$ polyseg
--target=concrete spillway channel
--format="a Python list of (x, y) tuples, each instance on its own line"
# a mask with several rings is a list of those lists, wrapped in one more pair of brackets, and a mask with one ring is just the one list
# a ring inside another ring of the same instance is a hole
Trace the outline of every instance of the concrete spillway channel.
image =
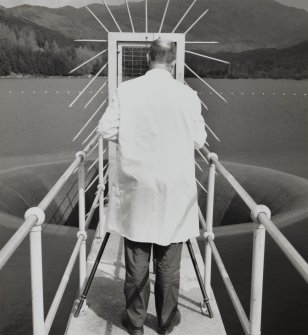
[[(36, 206), (47, 193), (65, 170), (71, 161), (53, 162), (48, 161), (41, 164), (22, 166), (4, 171), (0, 173), (0, 212), (10, 214), (18, 217), (23, 218), (25, 211), (32, 206)], [(78, 205), (77, 173), (74, 173), (61, 189), (46, 211), (46, 223), (51, 224), (71, 226), (78, 227)], [(86, 200), (88, 205), (94, 200), (97, 182), (92, 187), (87, 194)], [(94, 168), (86, 173), (86, 185), (88, 185), (98, 172)], [(91, 162), (87, 162), (87, 167), (91, 166)]]
[[(3, 247), (24, 221), (24, 214), (27, 209), (38, 204), (55, 183), (71, 162), (71, 158), (58, 161), (48, 158), (42, 163), (23, 165), (23, 160), (19, 166), (0, 171), (0, 249)], [(46, 211), (46, 221), (42, 228), (43, 282), (45, 309), (49, 308), (63, 274), (66, 265), (76, 242), (78, 229), (78, 206), (77, 173), (75, 173), (59, 192)], [(5, 312), (1, 312), (0, 330), (11, 334), (21, 332), (26, 335), (32, 333), (31, 301), (31, 295), (29, 237), (25, 239), (1, 272), (0, 285), (1, 306), (5, 307)], [(60, 310), (56, 317), (52, 332), (54, 334), (63, 334), (65, 329), (71, 306), (74, 300), (78, 283), (78, 263), (74, 270), (62, 301)], [(91, 205), (95, 194), (96, 184), (87, 193), (87, 209)], [(89, 184), (97, 172), (93, 169), (87, 172), (86, 184)], [(95, 230), (88, 230), (88, 245), (90, 248)], [(97, 225), (98, 216), (96, 213), (91, 224)]]

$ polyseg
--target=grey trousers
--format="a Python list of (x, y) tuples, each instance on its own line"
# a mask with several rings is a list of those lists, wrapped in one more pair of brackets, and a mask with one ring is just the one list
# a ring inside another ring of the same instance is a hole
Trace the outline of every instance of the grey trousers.
[[(124, 292), (126, 299), (126, 309), (129, 321), (133, 327), (142, 327), (146, 317), (150, 293), (149, 266), (152, 244), (136, 242), (124, 238), (126, 274), (124, 288)], [(180, 266), (182, 247), (182, 243), (174, 243), (167, 246), (163, 246), (154, 244), (154, 252), (157, 263), (156, 268), (155, 293), (155, 303), (159, 328), (167, 327), (177, 312), (179, 288), (180, 282)]]

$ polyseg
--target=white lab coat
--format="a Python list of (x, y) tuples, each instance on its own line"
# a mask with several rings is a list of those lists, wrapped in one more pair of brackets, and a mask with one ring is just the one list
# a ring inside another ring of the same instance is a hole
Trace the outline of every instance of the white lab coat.
[(107, 231), (118, 234), (134, 241), (155, 243), (161, 245), (167, 245), (171, 243), (180, 242), (199, 235), (197, 192), (195, 177), (194, 148), (203, 146), (206, 139), (206, 133), (202, 116), (200, 101), (195, 91), (175, 80), (170, 73), (162, 69), (154, 69), (147, 72), (144, 76), (122, 83), (118, 88), (99, 124), (99, 131), (104, 138), (118, 143), (115, 168), (114, 179), (110, 186), (109, 203), (106, 223)]

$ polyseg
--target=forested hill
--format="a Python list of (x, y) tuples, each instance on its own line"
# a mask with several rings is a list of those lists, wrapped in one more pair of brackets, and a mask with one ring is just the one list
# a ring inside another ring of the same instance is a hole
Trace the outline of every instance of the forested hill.
[[(187, 62), (203, 76), (237, 78), (263, 77), (268, 78), (293, 78), (300, 79), (308, 77), (308, 56), (307, 52), (308, 24), (308, 13), (303, 10), (287, 7), (270, 0), (216, 0), (198, 1), (187, 19), (181, 25), (177, 31), (182, 31), (195, 20), (205, 8), (210, 7), (210, 12), (196, 26), (187, 37), (188, 40), (217, 40), (221, 44), (196, 46), (188, 45), (191, 50), (212, 55), (232, 62), (231, 66), (220, 64), (187, 54)], [(85, 8), (66, 7), (53, 9), (42, 7), (24, 5), (8, 9), (0, 6), (0, 76), (19, 74), (42, 75), (68, 75), (71, 69), (93, 56), (102, 48), (102, 44), (74, 43), (75, 38), (106, 38), (106, 33), (98, 23)], [(181, 6), (175, 6), (176, 1), (171, 1), (163, 31), (170, 32), (191, 2), (190, 0), (181, 0)], [(149, 3), (149, 25), (154, 31), (158, 30), (166, 1), (154, 0)], [(144, 3), (131, 3), (131, 10), (137, 31), (144, 31)], [(123, 31), (130, 31), (131, 29), (125, 6), (112, 6), (111, 8)], [(92, 4), (91, 8), (111, 31), (117, 30), (109, 14), (102, 5)], [(96, 59), (75, 73), (77, 75), (95, 74), (99, 68), (105, 61), (106, 55)]]
[[(285, 48), (306, 41), (308, 34), (308, 11), (286, 6), (272, 0), (198, 0), (178, 28), (176, 32), (184, 32), (200, 15), (207, 7), (209, 11), (187, 35), (187, 40), (200, 40), (219, 41), (220, 43), (211, 47), (207, 45), (206, 49), (211, 52), (225, 51), (230, 52), (240, 52), (248, 50), (266, 48)], [(37, 24), (42, 27), (48, 28), (58, 32), (70, 38), (103, 38), (107, 36), (105, 31), (84, 7), (77, 9), (69, 6), (54, 9), (36, 6), (24, 5), (7, 9), (7, 14), (18, 18), (22, 18)], [(193, 0), (172, 0), (170, 2), (162, 32), (171, 32)], [(158, 31), (166, 4), (166, 0), (152, 0), (148, 2), (149, 24), (149, 31)], [(144, 1), (130, 3), (130, 8), (136, 31), (145, 31), (145, 14)], [(109, 6), (123, 31), (131, 31), (131, 27), (125, 4), (118, 6)], [(110, 31), (118, 31), (111, 17), (103, 4), (93, 4), (89, 6)]]
[[(6, 9), (0, 8), (0, 76), (5, 76), (17, 74), (38, 75), (43, 75), (47, 76), (56, 75), (68, 75), (69, 71), (82, 62), (96, 54), (96, 51), (90, 46), (82, 46), (77, 44), (70, 38), (54, 30), (43, 27), (24, 18), (18, 18), (7, 13)], [(104, 60), (100, 60), (90, 64), (77, 71), (75, 75), (83, 75), (88, 74), (96, 70)]]
[(241, 78), (269, 78), (276, 79), (283, 78), (300, 80), (308, 78), (308, 40), (295, 46), (283, 49), (277, 49), (273, 48), (252, 50), (239, 53), (223, 52), (211, 54), (212, 57), (219, 58), (230, 62), (230, 66), (210, 60), (200, 59), (196, 56), (192, 55), (187, 55), (186, 60), (198, 73), (204, 77), (219, 78), (228, 78), (232, 79)]

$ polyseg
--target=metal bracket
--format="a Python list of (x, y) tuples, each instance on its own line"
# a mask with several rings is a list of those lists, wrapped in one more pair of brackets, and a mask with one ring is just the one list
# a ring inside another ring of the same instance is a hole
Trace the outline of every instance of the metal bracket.
[(212, 159), (213, 158), (217, 160), (218, 160), (218, 155), (216, 153), (210, 152), (207, 156), (208, 161), (211, 161)]
[(79, 238), (81, 236), (85, 237), (84, 238), (85, 241), (87, 239), (87, 235), (86, 231), (82, 230), (81, 230), (77, 232), (77, 237)]
[(76, 158), (81, 158), (81, 161), (85, 160), (87, 156), (86, 152), (84, 151), (78, 151), (75, 155)]
[(212, 238), (210, 239), (213, 240), (215, 239), (215, 236), (213, 232), (209, 232), (205, 231), (203, 234), (203, 237), (206, 239)]
[(30, 208), (25, 212), (24, 217), (26, 219), (32, 215), (36, 216), (37, 218), (37, 222), (34, 224), (37, 226), (42, 225), (45, 221), (45, 214), (43, 210), (41, 208), (37, 207), (33, 207), (31, 208)]
[(200, 307), (202, 315), (207, 316), (209, 315), (209, 313), (205, 303), (204, 302), (200, 302)]
[(105, 190), (105, 185), (99, 184), (98, 183), (97, 188), (98, 190), (102, 190), (100, 189)]
[[(86, 300), (84, 300), (84, 302), (80, 311), (79, 314), (84, 315), (86, 315), (88, 310), (88, 306), (89, 307)], [(75, 308), (76, 310), (80, 301), (80, 299), (76, 299), (75, 302), (76, 308)]]
[(261, 204), (256, 206), (251, 210), (251, 211), (250, 215), (252, 220), (256, 223), (260, 223), (258, 219), (258, 215), (261, 213), (263, 213), (268, 217), (266, 218), (271, 219), (271, 212), (269, 208), (266, 206)]

